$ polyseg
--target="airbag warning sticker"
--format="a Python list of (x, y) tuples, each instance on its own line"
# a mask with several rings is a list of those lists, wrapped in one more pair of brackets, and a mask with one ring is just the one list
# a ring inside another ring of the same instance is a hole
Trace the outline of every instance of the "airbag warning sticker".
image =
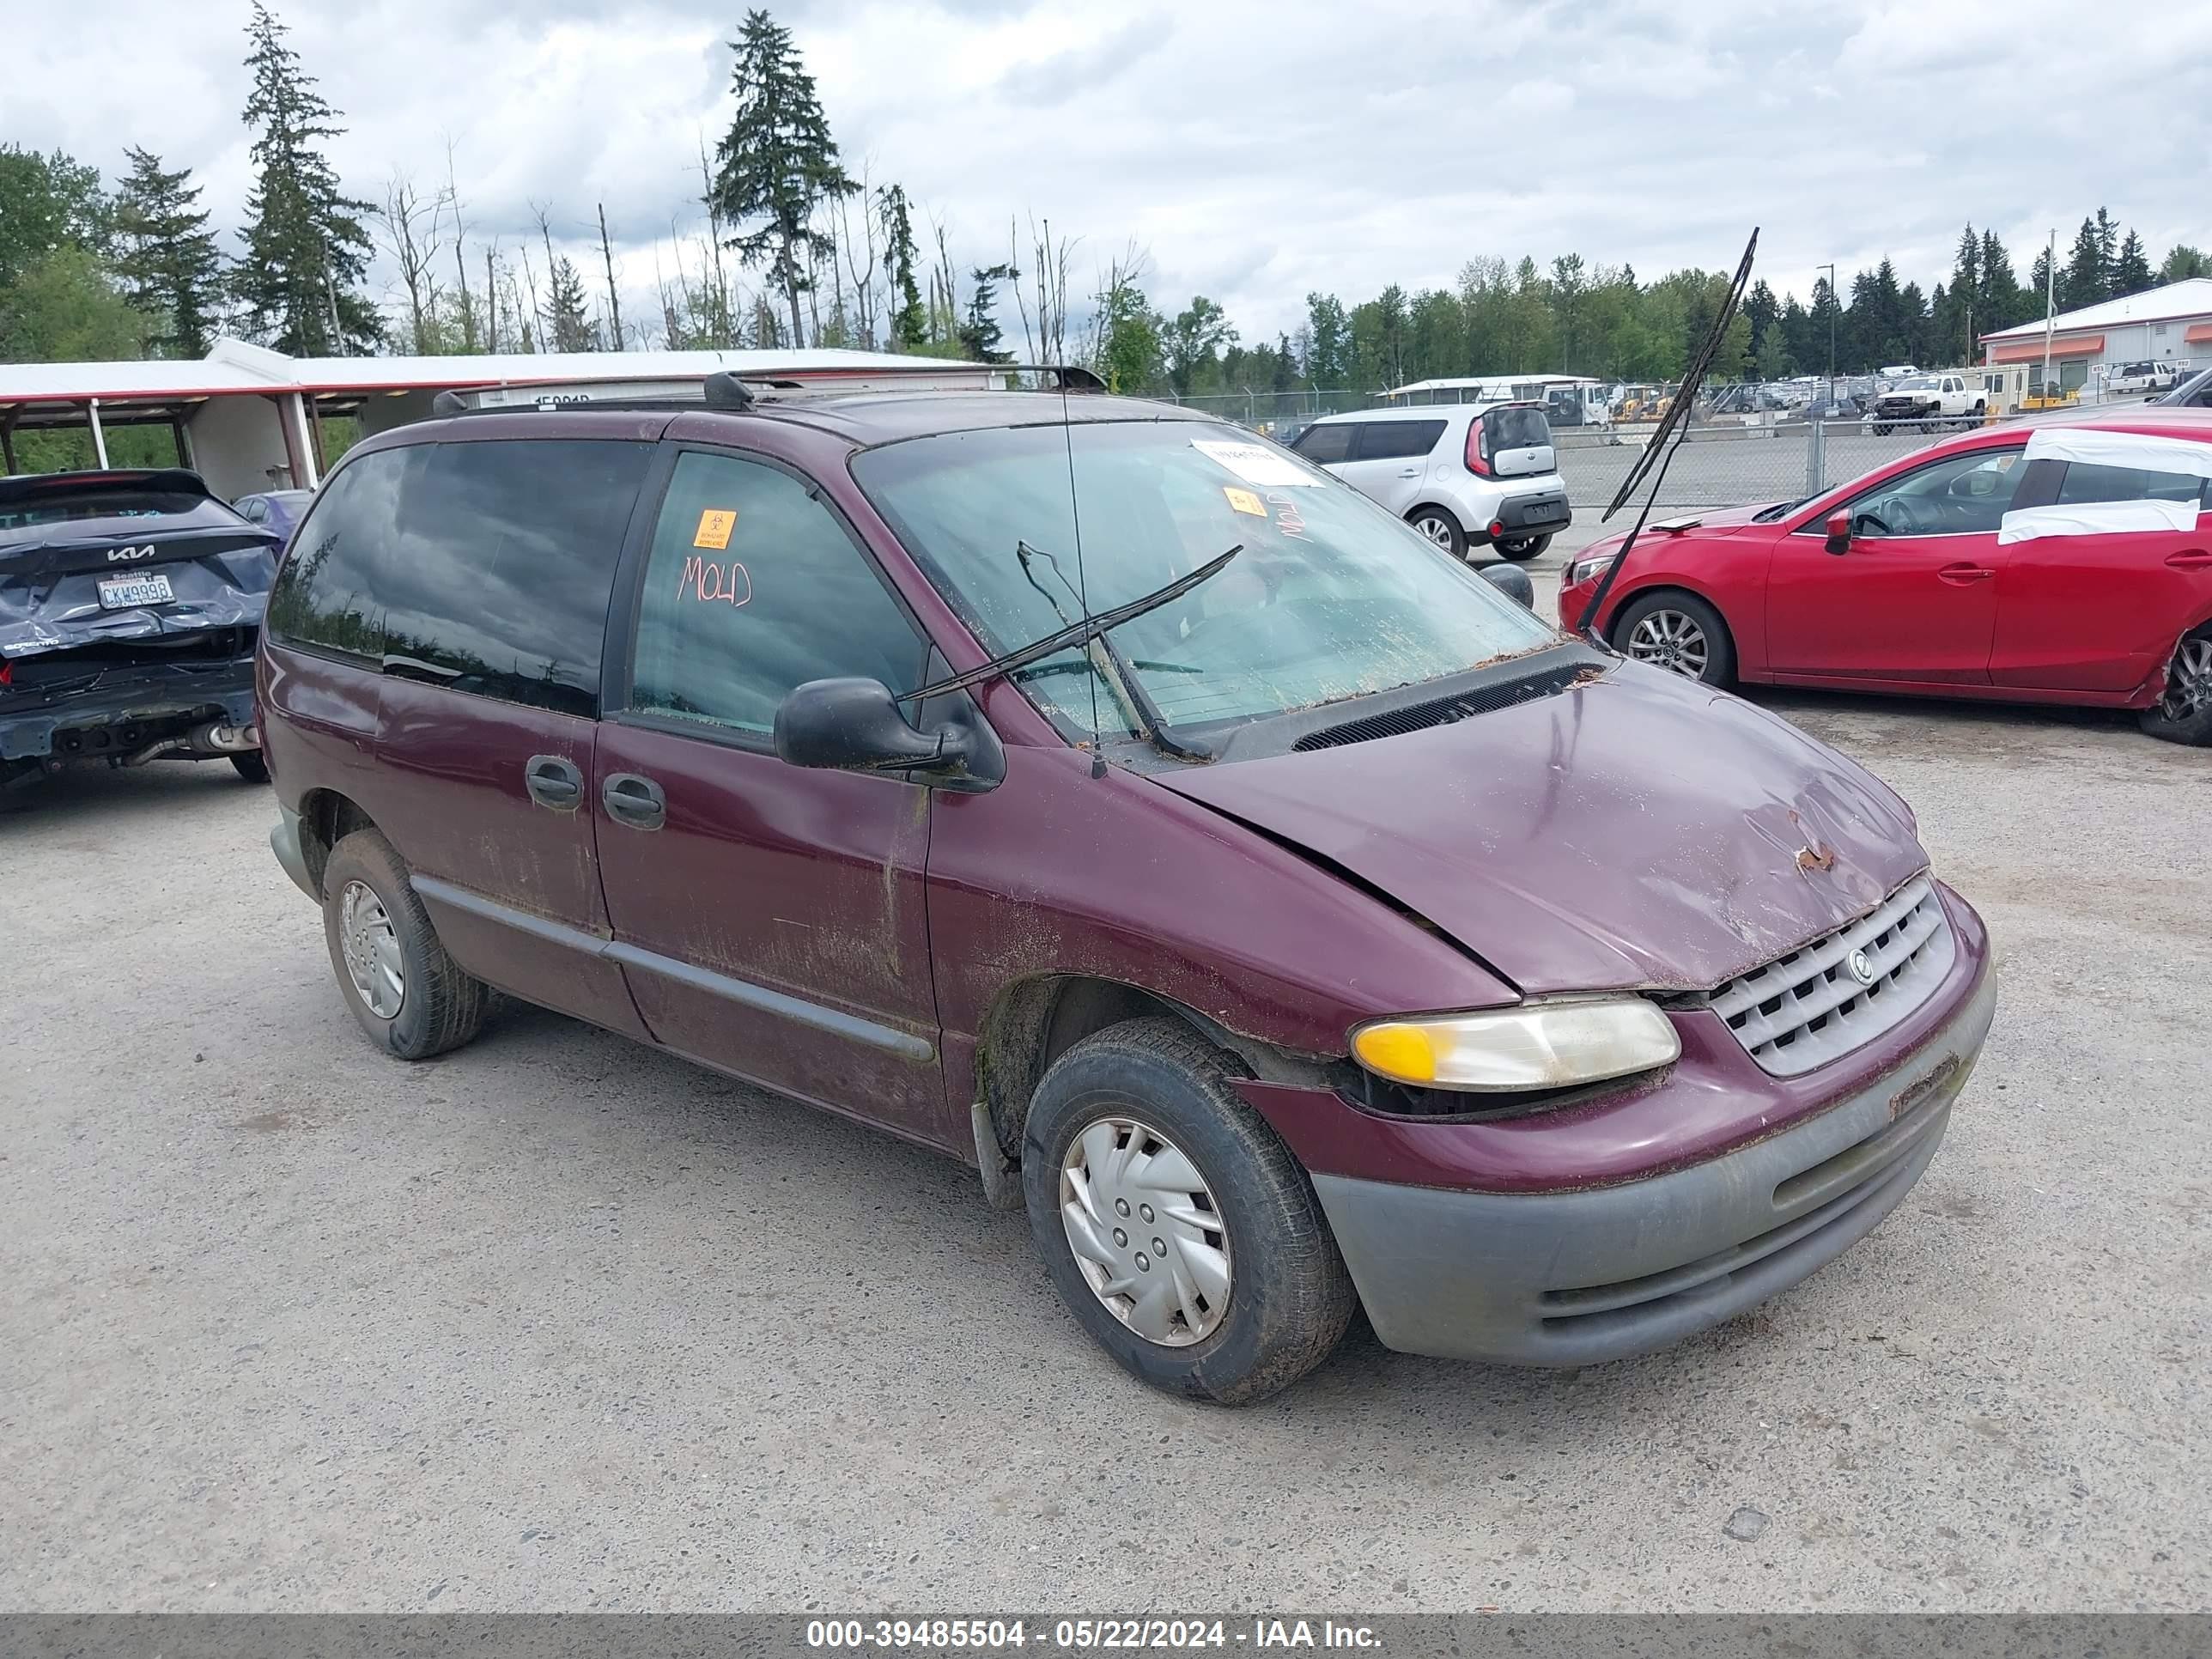
[(695, 547), (720, 550), (728, 548), (737, 516), (734, 510), (710, 509), (702, 511), (693, 543)]

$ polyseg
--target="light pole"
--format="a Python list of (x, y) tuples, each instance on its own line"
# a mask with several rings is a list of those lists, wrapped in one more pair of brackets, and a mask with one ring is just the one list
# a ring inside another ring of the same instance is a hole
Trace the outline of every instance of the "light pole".
[(1835, 359), (1836, 318), (1839, 305), (1836, 292), (1836, 264), (1832, 262), (1823, 266), (1815, 267), (1827, 271), (1831, 311), (1829, 376), (1832, 393), (1836, 368)]

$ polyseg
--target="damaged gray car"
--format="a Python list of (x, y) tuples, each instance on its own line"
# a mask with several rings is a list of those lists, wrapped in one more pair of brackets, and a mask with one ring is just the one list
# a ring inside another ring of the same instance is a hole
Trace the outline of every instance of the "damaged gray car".
[(108, 471), (0, 478), (0, 787), (24, 784), (77, 762), (132, 767), (157, 759), (227, 759), (249, 781), (267, 781), (254, 708), (252, 663), (281, 542), (212, 495), (198, 473), (181, 470)]

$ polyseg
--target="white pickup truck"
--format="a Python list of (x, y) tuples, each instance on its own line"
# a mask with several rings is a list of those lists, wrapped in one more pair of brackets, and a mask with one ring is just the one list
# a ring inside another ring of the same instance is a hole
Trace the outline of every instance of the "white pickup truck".
[(2177, 364), (2163, 361), (2138, 361), (2115, 365), (2106, 379), (2106, 389), (2109, 395), (2153, 394), (2172, 390), (2181, 377)]
[(1917, 425), (1924, 433), (1979, 422), (1986, 415), (1988, 394), (1983, 385), (1960, 372), (1913, 374), (1890, 386), (1876, 400), (1869, 417), (1874, 434), (1886, 434), (1899, 426)]

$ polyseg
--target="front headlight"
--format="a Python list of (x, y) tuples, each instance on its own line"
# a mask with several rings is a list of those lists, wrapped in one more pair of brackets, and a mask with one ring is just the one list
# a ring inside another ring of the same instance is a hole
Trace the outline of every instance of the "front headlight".
[(1379, 1076), (1415, 1086), (1475, 1092), (1519, 1091), (1557, 1088), (1605, 1080), (1667, 1065), (1680, 1056), (1680, 1042), (1673, 1024), (1656, 1005), (1638, 996), (1608, 996), (1534, 1002), (1496, 1010), (1376, 1021), (1355, 1029), (1351, 1040), (1354, 1056)]
[(1577, 560), (1570, 567), (1567, 586), (1578, 586), (1595, 578), (1620, 556), (1620, 550), (1616, 549), (1601, 554)]

